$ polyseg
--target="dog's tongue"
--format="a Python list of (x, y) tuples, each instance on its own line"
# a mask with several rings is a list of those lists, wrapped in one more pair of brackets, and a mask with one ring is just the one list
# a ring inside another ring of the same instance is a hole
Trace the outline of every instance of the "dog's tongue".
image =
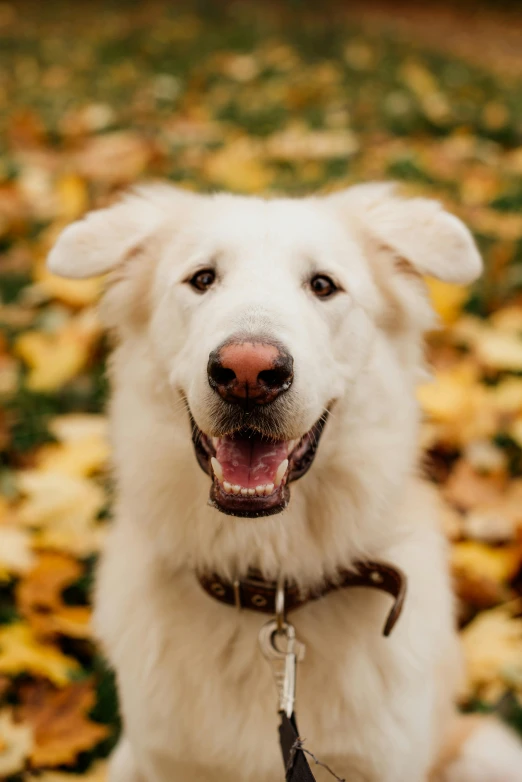
[(238, 485), (244, 488), (255, 488), (261, 485), (280, 483), (282, 476), (278, 475), (278, 469), (287, 458), (289, 444), (284, 441), (270, 441), (255, 437), (244, 438), (236, 436), (226, 436), (215, 441), (216, 457), (221, 466), (223, 474), (223, 479), (233, 485)]

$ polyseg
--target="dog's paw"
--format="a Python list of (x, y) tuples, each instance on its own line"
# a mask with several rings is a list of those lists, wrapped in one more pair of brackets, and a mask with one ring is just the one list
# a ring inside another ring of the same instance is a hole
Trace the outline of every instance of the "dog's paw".
[(522, 782), (522, 743), (516, 735), (499, 722), (493, 719), (484, 719), (477, 723), (477, 727), (471, 732), (462, 744), (456, 757), (451, 761), (437, 778), (437, 782), (485, 782)]

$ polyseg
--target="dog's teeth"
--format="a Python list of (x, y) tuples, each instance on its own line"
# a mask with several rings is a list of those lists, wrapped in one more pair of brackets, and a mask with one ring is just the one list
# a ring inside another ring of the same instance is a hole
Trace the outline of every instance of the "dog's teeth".
[(240, 491), (241, 495), (244, 496), (248, 496), (249, 490), (246, 488), (241, 488)]
[(257, 496), (264, 496), (265, 494), (265, 485), (260, 485), (256, 487), (255, 492)]
[(216, 450), (219, 443), (219, 438), (215, 438), (215, 437), (210, 441), (212, 441), (212, 445), (213, 445)]
[(225, 481), (223, 483), (223, 487), (226, 493), (232, 493), (232, 486), (229, 482)]
[(264, 496), (269, 496), (274, 491), (274, 487), (275, 488), (273, 483), (268, 483), (264, 488)]
[(288, 467), (289, 462), (287, 458), (281, 462), (277, 470), (274, 481), (275, 487), (279, 487), (286, 472)]
[(248, 495), (251, 496), (255, 496), (256, 492), (256, 490), (252, 488), (249, 488), (248, 491)]
[(223, 471), (221, 466), (219, 462), (215, 457), (211, 457), (211, 463), (213, 471), (216, 476), (221, 483), (223, 480)]
[(240, 493), (241, 489), (242, 488), (238, 485), (234, 485), (230, 488), (232, 488), (232, 493), (236, 495)]

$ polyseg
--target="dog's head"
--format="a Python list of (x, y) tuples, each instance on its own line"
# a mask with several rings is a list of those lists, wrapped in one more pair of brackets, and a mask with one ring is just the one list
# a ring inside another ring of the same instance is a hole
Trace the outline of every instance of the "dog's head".
[(405, 200), (396, 196), (391, 185), (362, 185), (332, 196), (296, 200), (194, 195), (166, 186), (152, 185), (136, 191), (114, 206), (95, 212), (64, 230), (49, 258), (50, 270), (65, 276), (84, 277), (113, 272), (103, 307), (109, 327), (116, 329), (119, 340), (143, 339), (175, 395), (185, 398), (192, 426), (195, 457), (211, 478), (210, 499), (215, 508), (230, 515), (255, 517), (278, 513), (289, 503), (290, 483), (310, 470), (324, 429), (336, 426), (336, 405), (349, 405), (351, 395), (379, 343), (384, 362), (382, 372), (412, 377), (421, 360), (421, 332), (431, 325), (431, 312), (421, 277), (431, 275), (447, 281), (468, 283), (478, 275), (482, 264), (468, 229), (435, 202), (422, 199)]

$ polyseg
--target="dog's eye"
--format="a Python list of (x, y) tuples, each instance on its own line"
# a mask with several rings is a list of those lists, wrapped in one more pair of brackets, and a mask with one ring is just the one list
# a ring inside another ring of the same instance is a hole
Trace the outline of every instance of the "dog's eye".
[(201, 292), (204, 292), (212, 286), (215, 281), (216, 277), (214, 270), (210, 269), (203, 269), (198, 272), (189, 280), (189, 284), (195, 289)]
[(338, 289), (338, 288), (332, 279), (326, 275), (315, 275), (310, 281), (310, 287), (315, 296), (322, 298), (327, 298), (333, 295)]

